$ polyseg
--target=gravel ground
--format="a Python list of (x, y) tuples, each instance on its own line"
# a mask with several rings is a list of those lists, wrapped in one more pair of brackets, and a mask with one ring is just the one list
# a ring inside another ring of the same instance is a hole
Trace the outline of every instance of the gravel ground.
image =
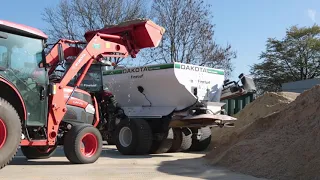
[(240, 179), (250, 180), (259, 179), (253, 177), (232, 172), (220, 167), (209, 166), (207, 162), (203, 159), (204, 153), (170, 153), (153, 155), (139, 156), (126, 156), (122, 155), (116, 150), (115, 146), (104, 146), (104, 150), (101, 156), (97, 162), (93, 164), (83, 165), (76, 165), (70, 164), (64, 156), (63, 150), (59, 148), (54, 157), (46, 160), (33, 160), (27, 161), (22, 155), (20, 151), (11, 164), (0, 170), (0, 180), (15, 180), (13, 179), (21, 180), (83, 180), (128, 179), (132, 180), (137, 179), (144, 179), (148, 180), (153, 179), (158, 179), (160, 180), (166, 178), (171, 180), (178, 179), (206, 179), (225, 180), (229, 179), (242, 180)]

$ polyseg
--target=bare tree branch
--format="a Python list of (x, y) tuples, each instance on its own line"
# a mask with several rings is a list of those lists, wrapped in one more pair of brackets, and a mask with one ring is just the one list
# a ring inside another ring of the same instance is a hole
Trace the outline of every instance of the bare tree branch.
[(212, 67), (223, 68), (227, 73), (228, 76), (233, 69), (231, 64), (231, 60), (236, 57), (236, 53), (231, 50), (231, 46), (229, 44), (225, 49), (216, 44), (213, 39), (214, 31), (214, 25), (210, 23), (212, 16), (210, 10), (210, 5), (205, 4), (200, 0), (154, 0), (152, 6), (153, 12), (151, 16), (155, 22), (163, 26), (167, 30), (163, 38), (162, 43), (159, 47), (152, 51), (154, 57), (157, 57), (153, 60), (160, 60), (164, 63), (171, 62), (176, 62), (189, 63), (199, 65), (204, 65)]
[[(49, 24), (49, 28), (45, 30), (50, 36), (49, 43), (55, 43), (58, 39), (63, 38), (74, 40), (85, 40), (83, 35), (87, 31), (99, 29), (109, 25), (113, 25), (128, 20), (139, 18), (144, 18), (148, 12), (148, 8), (144, 5), (149, 1), (145, 0), (60, 0), (57, 6), (44, 8), (43, 16), (43, 20)], [(123, 60), (123, 58), (113, 58), (112, 60), (117, 64), (121, 63)]]

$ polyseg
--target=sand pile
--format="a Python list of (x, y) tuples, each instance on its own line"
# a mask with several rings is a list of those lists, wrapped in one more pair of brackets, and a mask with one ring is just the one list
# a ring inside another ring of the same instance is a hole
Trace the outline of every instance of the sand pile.
[(210, 154), (213, 164), (225, 166), (232, 170), (260, 177), (272, 179), (319, 179), (320, 175), (320, 88), (320, 84), (298, 96), (295, 100), (280, 111), (255, 121), (244, 131), (242, 131), (236, 143), (225, 151), (218, 154)]
[(251, 103), (245, 106), (246, 107), (234, 116), (239, 119), (235, 123), (235, 128), (212, 128), (212, 140), (210, 149), (214, 149), (214, 153), (216, 154), (224, 150), (237, 141), (238, 135), (254, 122), (255, 120), (266, 116), (270, 114), (281, 110), (294, 100), (299, 95), (298, 93), (284, 92), (275, 93), (269, 92), (261, 96)]

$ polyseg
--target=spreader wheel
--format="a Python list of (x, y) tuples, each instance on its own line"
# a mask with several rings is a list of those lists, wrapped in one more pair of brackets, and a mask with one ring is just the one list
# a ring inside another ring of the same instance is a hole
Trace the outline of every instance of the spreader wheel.
[(172, 147), (173, 141), (174, 136), (172, 128), (171, 127), (168, 131), (161, 134), (162, 136), (160, 140), (153, 140), (152, 147), (151, 145), (150, 152), (152, 154), (156, 154), (167, 153), (170, 149)]
[(173, 128), (173, 142), (171, 147), (168, 152), (182, 152), (186, 151), (191, 147), (192, 143), (192, 131), (188, 128)]
[(55, 153), (57, 146), (51, 147), (39, 147), (25, 146), (21, 146), (21, 150), (24, 156), (28, 159), (45, 159), (49, 158)]
[(100, 133), (96, 128), (91, 125), (86, 124), (84, 125), (77, 125), (72, 127), (70, 131), (66, 133), (64, 141), (64, 151), (67, 158), (71, 163), (80, 164), (85, 164), (94, 163), (99, 157), (102, 151), (102, 147), (103, 143), (102, 141), (102, 137)]
[(212, 133), (210, 128), (208, 127), (204, 127), (200, 129), (198, 129), (198, 131), (200, 134), (200, 139), (192, 139), (192, 145), (189, 150), (190, 151), (203, 151), (207, 149), (211, 142), (211, 133)]
[(192, 142), (192, 131), (188, 128), (182, 128), (181, 132), (182, 130), (181, 137), (182, 137), (181, 140), (182, 141), (181, 144), (180, 148), (177, 150), (183, 152), (189, 150), (190, 146), (191, 148)]
[(173, 138), (172, 145), (168, 152), (178, 152), (180, 149), (182, 142), (182, 132), (180, 128), (172, 128), (173, 130)]
[(5, 100), (1, 98), (0, 99), (0, 169), (1, 169), (11, 162), (17, 151), (20, 143), (21, 137), (21, 122), (19, 116), (17, 112), (10, 103)]
[(116, 146), (118, 150), (121, 154), (128, 155), (137, 155), (148, 154), (152, 144), (152, 131), (148, 123), (143, 119), (128, 119), (126, 118), (121, 120), (119, 124), (117, 126), (115, 133), (115, 140)]

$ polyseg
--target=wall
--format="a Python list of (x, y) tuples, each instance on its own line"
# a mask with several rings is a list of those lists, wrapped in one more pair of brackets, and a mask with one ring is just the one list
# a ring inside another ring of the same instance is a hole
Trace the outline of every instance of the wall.
[(301, 93), (306, 90), (309, 89), (318, 84), (320, 84), (320, 79), (307, 79), (309, 80), (304, 80), (292, 82), (282, 84), (282, 91), (291, 92)]

